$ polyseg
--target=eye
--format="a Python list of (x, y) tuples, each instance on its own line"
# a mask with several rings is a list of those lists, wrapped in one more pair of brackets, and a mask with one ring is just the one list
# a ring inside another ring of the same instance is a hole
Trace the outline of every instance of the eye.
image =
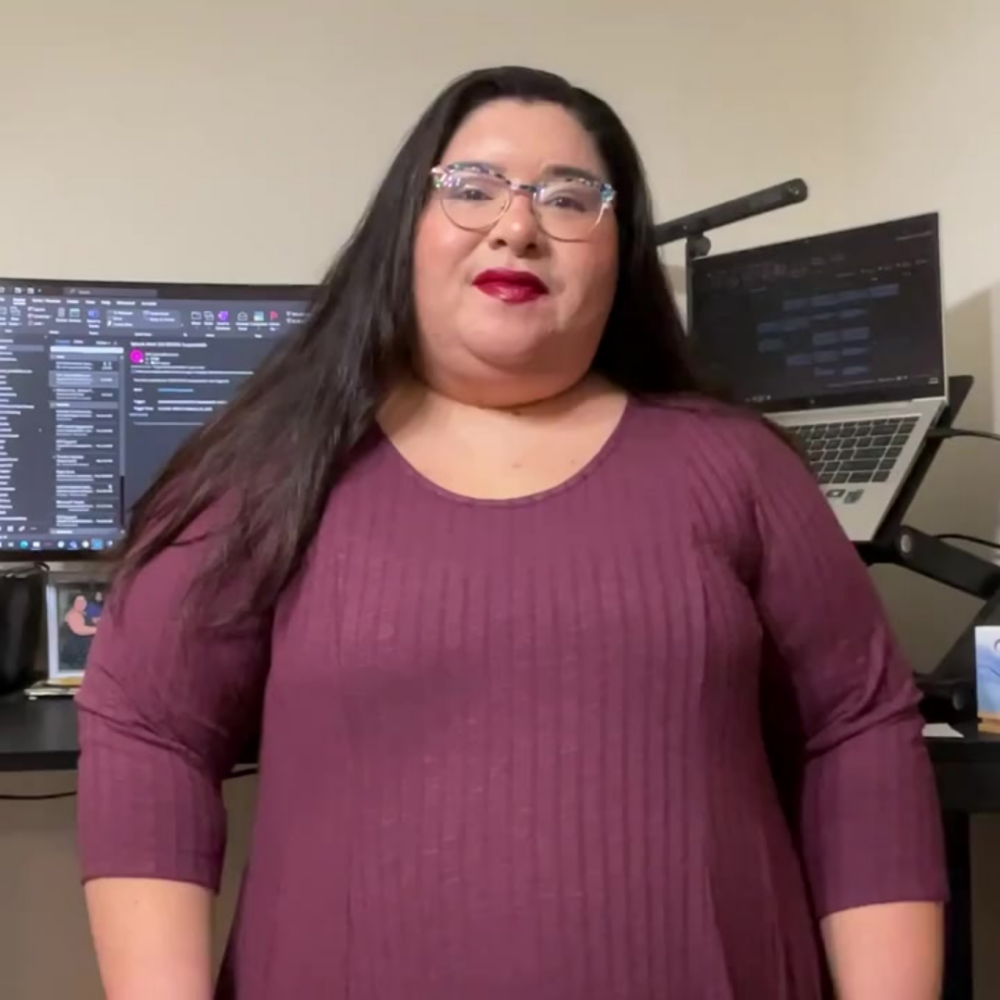
[(550, 199), (546, 199), (545, 204), (550, 207), (552, 207), (580, 212), (586, 211), (586, 207), (580, 199), (563, 193)]
[(480, 186), (469, 184), (454, 189), (450, 196), (456, 200), (474, 201), (485, 200), (490, 200), (494, 195), (489, 191)]
[(497, 179), (474, 172), (455, 172), (446, 175), (443, 187), (443, 193), (449, 200), (471, 202), (491, 201), (503, 197), (505, 185)]
[(545, 185), (540, 194), (540, 204), (545, 208), (574, 213), (589, 214), (597, 211), (600, 207), (600, 195), (596, 188), (583, 184), (568, 182), (560, 182), (555, 184)]

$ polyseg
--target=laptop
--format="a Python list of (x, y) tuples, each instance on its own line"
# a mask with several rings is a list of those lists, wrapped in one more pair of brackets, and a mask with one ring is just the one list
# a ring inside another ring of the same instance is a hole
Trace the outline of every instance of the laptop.
[(757, 408), (797, 437), (846, 535), (858, 543), (870, 542), (876, 535), (947, 401), (938, 214), (927, 214), (696, 260), (690, 279), (689, 323), (695, 354), (703, 374), (740, 400)]

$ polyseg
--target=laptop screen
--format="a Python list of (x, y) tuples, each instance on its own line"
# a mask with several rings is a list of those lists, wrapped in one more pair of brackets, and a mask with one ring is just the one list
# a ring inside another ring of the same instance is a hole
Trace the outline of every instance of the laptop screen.
[(775, 410), (944, 395), (945, 377), (938, 216), (931, 214), (702, 259), (693, 265), (690, 309), (693, 346), (703, 373), (739, 400)]

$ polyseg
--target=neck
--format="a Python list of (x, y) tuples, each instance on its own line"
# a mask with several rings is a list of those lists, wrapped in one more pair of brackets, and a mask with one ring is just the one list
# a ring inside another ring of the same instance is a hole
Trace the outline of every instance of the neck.
[(391, 393), (379, 416), (379, 423), (387, 430), (415, 422), (426, 425), (460, 418), (463, 422), (480, 421), (498, 422), (541, 423), (560, 418), (568, 412), (597, 398), (623, 395), (621, 391), (600, 377), (589, 375), (560, 393), (538, 399), (523, 396), (519, 399), (509, 399), (503, 404), (496, 403), (486, 404), (443, 392), (421, 381), (411, 379), (399, 384)]

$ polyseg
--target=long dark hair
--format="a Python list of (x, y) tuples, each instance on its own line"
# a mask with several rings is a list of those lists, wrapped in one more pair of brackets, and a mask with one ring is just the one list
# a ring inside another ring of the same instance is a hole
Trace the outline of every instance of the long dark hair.
[(183, 445), (134, 509), (115, 575), (119, 584), (184, 535), (207, 510), (223, 503), (228, 512), (214, 556), (200, 577), (211, 594), (236, 572), (246, 584), (245, 605), (228, 609), (231, 621), (247, 610), (268, 611), (299, 570), (324, 512), (330, 491), (372, 431), (378, 410), (395, 379), (413, 369), (417, 328), (413, 295), (413, 246), (417, 223), (429, 194), (429, 174), (463, 119), (483, 104), (501, 98), (559, 104), (573, 114), (595, 141), (615, 187), (620, 259), (616, 296), (592, 369), (631, 394), (644, 397), (690, 392), (698, 388), (686, 354), (682, 324), (653, 240), (651, 201), (641, 159), (623, 122), (603, 100), (551, 73), (520, 67), (502, 67), (471, 72), (450, 84), (426, 110), (404, 142), (357, 227), (328, 272), (308, 323), (283, 343), (242, 387), (236, 398)]

